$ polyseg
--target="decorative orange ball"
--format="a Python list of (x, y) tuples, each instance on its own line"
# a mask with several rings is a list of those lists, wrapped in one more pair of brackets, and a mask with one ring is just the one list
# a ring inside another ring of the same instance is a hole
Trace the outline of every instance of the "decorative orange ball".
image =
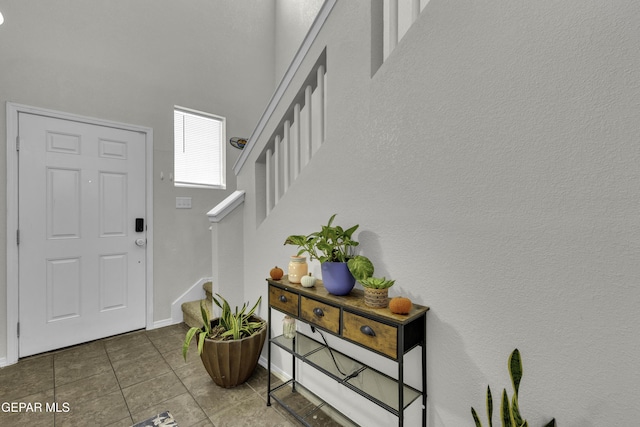
[(284, 273), (282, 269), (276, 266), (270, 270), (270, 277), (274, 280), (280, 280), (283, 276)]
[(412, 306), (412, 302), (409, 298), (403, 297), (393, 297), (389, 302), (389, 308), (392, 313), (399, 314), (408, 314), (411, 310)]

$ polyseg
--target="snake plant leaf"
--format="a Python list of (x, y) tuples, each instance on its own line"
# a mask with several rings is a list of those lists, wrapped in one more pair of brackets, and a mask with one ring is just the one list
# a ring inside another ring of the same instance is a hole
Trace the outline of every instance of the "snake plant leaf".
[(228, 328), (225, 332), (220, 335), (223, 337), (231, 337), (236, 340), (241, 338), (240, 337), (240, 326), (238, 321), (236, 317), (232, 316), (229, 319), (229, 323)]
[(243, 317), (245, 312), (246, 312), (247, 306), (247, 305), (245, 302), (239, 312), (238, 309), (238, 307), (236, 305), (235, 316), (236, 318), (241, 317)]
[(186, 362), (187, 359), (187, 353), (191, 342), (195, 334), (199, 332), (200, 330), (199, 328), (193, 327), (188, 330), (185, 339), (183, 343), (182, 350), (183, 357)]
[(516, 426), (520, 427), (527, 422), (523, 420), (519, 411), (518, 398), (516, 394), (512, 395), (511, 412)]
[(261, 301), (261, 296), (260, 296), (255, 304), (250, 310), (247, 314), (247, 317), (251, 317), (253, 315)]
[(503, 389), (502, 397), (501, 410), (500, 412), (502, 421), (502, 427), (515, 427), (513, 422), (508, 396), (506, 390), (507, 389)]
[(556, 418), (552, 419), (549, 423), (544, 426), (546, 427), (556, 427), (556, 423), (555, 419)]
[(198, 336), (198, 354), (202, 354), (204, 346), (204, 342), (206, 338), (206, 334), (204, 333), (200, 333)]
[(474, 419), (475, 425), (477, 427), (482, 427), (482, 425), (476, 412), (474, 408), (472, 406), (471, 408), (471, 412)]
[(204, 331), (206, 335), (209, 335), (211, 331), (211, 326), (210, 324), (208, 311), (206, 307), (205, 306), (204, 302), (201, 302), (200, 307), (201, 311), (201, 315), (203, 320)]
[(489, 427), (492, 427), (493, 409), (493, 401), (490, 386), (488, 386), (487, 389), (487, 396), (486, 401), (487, 411), (488, 423)]
[(516, 348), (510, 356), (509, 361), (509, 370), (515, 394), (517, 397), (521, 379), (523, 374), (523, 367), (519, 350)]

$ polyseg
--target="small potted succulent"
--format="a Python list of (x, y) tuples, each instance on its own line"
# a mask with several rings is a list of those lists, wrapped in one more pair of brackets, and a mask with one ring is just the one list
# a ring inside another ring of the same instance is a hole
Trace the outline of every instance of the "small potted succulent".
[(394, 285), (395, 280), (390, 280), (385, 278), (373, 277), (374, 267), (372, 263), (367, 257), (359, 255), (349, 260), (347, 264), (350, 271), (359, 283), (361, 283), (364, 289), (364, 299), (365, 305), (375, 308), (382, 308), (387, 307), (389, 303), (388, 292), (389, 288)]
[(227, 301), (217, 293), (218, 299), (213, 296), (213, 301), (222, 311), (221, 316), (210, 321), (206, 307), (201, 302), (201, 313), (204, 326), (201, 328), (193, 327), (188, 330), (183, 344), (182, 353), (185, 360), (192, 339), (197, 336), (197, 344), (198, 352), (205, 368), (215, 383), (223, 388), (231, 388), (243, 383), (249, 378), (255, 369), (267, 334), (267, 322), (254, 314), (261, 301), (261, 296), (251, 309), (247, 311), (247, 302), (243, 305), (241, 309), (235, 308), (235, 312), (232, 311)]

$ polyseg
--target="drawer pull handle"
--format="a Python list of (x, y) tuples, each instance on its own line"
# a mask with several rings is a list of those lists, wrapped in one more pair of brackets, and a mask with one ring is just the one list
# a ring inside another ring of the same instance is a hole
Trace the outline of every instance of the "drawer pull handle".
[(323, 317), (324, 315), (324, 313), (322, 309), (317, 307), (313, 309), (313, 313), (318, 317)]
[(286, 303), (287, 301), (287, 299), (285, 295), (280, 295), (279, 300), (281, 301), (279, 302)]
[(368, 326), (364, 325), (366, 326), (361, 326), (360, 331), (364, 334), (369, 336), (374, 337), (376, 336), (375, 331), (369, 326)]

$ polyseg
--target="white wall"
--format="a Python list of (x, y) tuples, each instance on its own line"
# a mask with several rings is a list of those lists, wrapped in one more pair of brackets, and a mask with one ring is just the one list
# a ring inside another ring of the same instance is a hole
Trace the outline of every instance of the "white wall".
[(278, 84), (292, 60), (324, 1), (325, 0), (275, 0), (275, 41), (276, 45), (275, 56), (275, 79), (274, 84)]
[[(6, 101), (150, 127), (154, 130), (154, 283), (154, 321), (161, 321), (170, 317), (170, 303), (201, 278), (211, 276), (211, 237), (206, 213), (235, 189), (235, 176), (230, 171), (240, 151), (228, 146), (228, 183), (226, 191), (176, 189), (168, 178), (173, 169), (173, 105), (179, 105), (226, 116), (228, 136), (248, 136), (274, 88), (274, 6), (273, 2), (196, 0), (185, 2), (163, 0), (113, 1), (106, 2), (97, 0), (37, 1), (0, 0), (0, 8), (6, 20), (0, 31), (0, 136), (6, 133), (5, 105)], [(2, 173), (0, 180), (0, 360), (6, 355), (6, 176)], [(175, 196), (192, 196), (192, 210), (175, 210)], [(6, 164), (6, 154), (4, 148), (0, 152), (0, 164)], [(162, 171), (166, 179), (159, 180)]]
[(402, 294), (432, 308), (428, 315), (428, 426), (473, 426), (469, 407), (474, 406), (484, 418), (484, 394), (488, 383), (496, 394), (510, 385), (506, 365), (508, 354), (519, 347), (525, 366), (520, 392), (520, 408), (531, 426), (541, 426), (554, 416), (562, 427), (593, 427), (634, 424), (639, 417), (640, 347), (636, 325), (640, 323), (640, 216), (639, 71), (640, 67), (640, 4), (634, 2), (580, 1), (556, 2), (457, 2), (433, 0), (374, 77), (370, 78), (369, 2), (338, 2), (311, 57), (327, 45), (328, 128), (326, 142), (264, 223), (256, 224), (254, 163), (258, 152), (252, 154), (238, 178), (239, 187), (248, 191), (245, 206), (245, 295), (266, 294), (265, 278), (273, 264), (283, 265), (295, 248), (281, 245), (287, 235), (313, 232), (335, 212), (340, 225), (360, 224), (361, 251), (372, 259), (380, 272), (397, 280), (390, 294)]

